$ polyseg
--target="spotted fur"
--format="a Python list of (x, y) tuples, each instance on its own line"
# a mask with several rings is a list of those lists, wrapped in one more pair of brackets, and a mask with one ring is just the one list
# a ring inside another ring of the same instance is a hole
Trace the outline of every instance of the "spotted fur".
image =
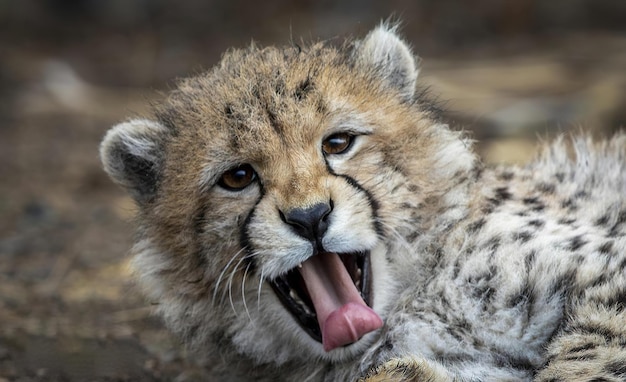
[[(626, 380), (626, 134), (598, 143), (585, 137), (559, 140), (545, 147), (536, 160), (524, 167), (484, 167), (474, 154), (471, 141), (443, 123), (423, 92), (416, 89), (418, 69), (410, 49), (390, 27), (382, 25), (363, 39), (338, 46), (323, 42), (309, 46), (271, 47), (228, 51), (216, 67), (204, 74), (184, 80), (150, 116), (121, 123), (108, 132), (100, 150), (105, 170), (135, 198), (139, 207), (138, 236), (134, 249), (134, 269), (141, 286), (169, 327), (199, 354), (206, 357), (216, 380), (387, 381), (525, 381)], [(373, 308), (384, 320), (384, 326), (353, 344), (327, 352), (296, 323), (266, 283), (314, 255), (315, 248), (285, 223), (284, 212), (306, 208), (332, 200), (328, 229), (319, 243), (327, 252), (371, 252)], [(257, 177), (241, 190), (225, 189), (222, 175), (242, 164), (251, 165)], [(337, 155), (325, 155), (320, 147), (334, 133), (347, 133), (355, 138), (347, 151)]]

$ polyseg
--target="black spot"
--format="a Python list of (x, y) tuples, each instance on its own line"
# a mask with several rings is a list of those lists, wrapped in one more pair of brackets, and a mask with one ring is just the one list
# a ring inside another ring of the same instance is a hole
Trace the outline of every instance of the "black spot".
[(509, 200), (512, 196), (513, 195), (509, 192), (507, 187), (499, 187), (494, 190), (494, 196), (491, 198), (487, 199), (490, 204), (491, 207), (497, 207), (501, 205), (504, 201)]
[(459, 342), (463, 342), (463, 337), (455, 330), (449, 326), (447, 327), (446, 328), (446, 332), (456, 340)]
[(532, 211), (536, 211), (537, 212), (544, 210), (545, 206), (543, 202), (537, 197), (527, 197), (522, 199), (522, 202), (526, 205), (530, 207)]
[(318, 97), (315, 102), (315, 108), (317, 113), (322, 114), (326, 114), (328, 111), (328, 107), (327, 105), (321, 97)]
[(614, 361), (607, 364), (605, 370), (611, 374), (612, 374), (619, 377), (626, 377), (626, 362), (617, 360), (619, 361)]
[(581, 263), (584, 263), (586, 259), (585, 256), (579, 254), (573, 257), (573, 263), (574, 263), (579, 266), (583, 264)]
[[(481, 208), (481, 212), (486, 215), (488, 215), (492, 213), (495, 209), (493, 204), (490, 203), (485, 205)], [(491, 200), (487, 200), (490, 201), (491, 203)]]
[(525, 264), (528, 270), (530, 270), (534, 263), (536, 258), (537, 253), (535, 250), (531, 250), (525, 257)]
[(472, 170), (471, 175), (473, 180), (478, 180), (482, 176), (484, 169), (484, 167), (479, 165), (477, 165), (472, 168)]
[(602, 302), (604, 307), (614, 309), (619, 312), (622, 312), (626, 310), (626, 289), (614, 294)]
[(513, 236), (513, 240), (516, 241), (520, 241), (523, 243), (528, 242), (533, 237), (533, 233), (528, 231), (521, 231), (523, 232), (514, 233)]
[(227, 118), (233, 118), (234, 114), (233, 106), (230, 104), (226, 104), (224, 108), (224, 112)]
[(601, 285), (606, 283), (608, 281), (608, 277), (606, 274), (602, 274), (600, 275), (589, 283), (588, 288), (593, 288)]
[(591, 342), (584, 345), (578, 346), (573, 348), (569, 350), (569, 353), (576, 353), (588, 350), (593, 349), (597, 347), (597, 344)]
[(419, 189), (419, 187), (417, 185), (413, 184), (409, 184), (407, 187), (408, 191), (413, 192), (411, 193), (416, 193)]
[(582, 237), (582, 235), (577, 235), (569, 240), (568, 250), (575, 251), (577, 250), (584, 246), (584, 245), (588, 243)]
[(478, 231), (484, 226), (485, 222), (486, 222), (484, 218), (480, 218), (480, 219), (473, 222), (469, 224), (468, 228), (468, 232), (470, 233), (474, 233)]
[(543, 220), (539, 219), (535, 219), (528, 221), (528, 225), (538, 228), (541, 228), (545, 223)]
[(609, 220), (609, 216), (606, 214), (596, 220), (594, 223), (598, 226), (603, 226), (607, 224)]
[(508, 181), (514, 178), (514, 172), (510, 171), (503, 171), (502, 173), (498, 174), (498, 178), (502, 180)]
[(392, 341), (388, 339), (388, 340), (385, 341), (381, 347), (381, 349), (386, 350), (392, 350), (394, 347), (394, 345)]
[(574, 218), (560, 218), (557, 222), (558, 224), (565, 225), (571, 225), (575, 223), (576, 221), (576, 219)]
[(614, 332), (610, 329), (605, 326), (603, 326), (599, 323), (590, 323), (586, 324), (580, 323), (573, 323), (563, 331), (567, 333), (577, 332), (584, 335), (598, 335), (602, 336), (607, 343), (611, 343), (614, 339), (619, 338), (621, 333)]
[(542, 182), (537, 186), (537, 190), (542, 193), (547, 195), (554, 194), (556, 188), (555, 184)]
[(580, 190), (582, 191), (579, 191), (574, 194), (574, 198), (579, 199), (585, 199), (589, 197), (589, 195), (586, 191)]
[(559, 183), (561, 183), (563, 182), (565, 178), (565, 174), (563, 172), (559, 172), (555, 174), (555, 177)]
[(531, 288), (528, 284), (525, 284), (519, 293), (510, 296), (507, 300), (507, 306), (511, 308), (516, 307), (522, 305), (531, 304), (534, 298), (532, 293)]
[(433, 252), (435, 259), (439, 260), (443, 257), (444, 253), (443, 249), (439, 247)]
[(571, 211), (576, 209), (577, 207), (573, 199), (571, 198), (570, 198), (563, 200), (561, 203), (561, 207), (565, 209), (567, 209)]
[(484, 247), (485, 248), (487, 248), (494, 252), (500, 247), (501, 243), (501, 239), (499, 236), (495, 236), (488, 240)]
[(535, 197), (527, 197), (522, 199), (523, 203), (527, 205), (532, 205), (540, 203), (540, 202), (539, 198)]
[(611, 241), (607, 241), (598, 248), (598, 251), (603, 254), (610, 254), (613, 248), (613, 242)]
[(496, 188), (495, 191), (496, 198), (502, 201), (509, 200), (512, 196), (513, 195), (509, 192), (507, 187), (498, 187), (500, 188)]
[(614, 237), (618, 235), (619, 232), (623, 229), (622, 225), (626, 222), (626, 210), (622, 210), (618, 216), (618, 218), (616, 222), (611, 229), (609, 233), (609, 237)]
[(297, 101), (305, 100), (308, 95), (314, 88), (313, 82), (312, 82), (310, 77), (308, 77), (300, 83), (296, 88), (294, 92), (294, 95)]
[(484, 311), (491, 300), (495, 292), (495, 288), (493, 288), (492, 281), (497, 275), (497, 269), (492, 266), (485, 272), (480, 274), (474, 275), (469, 276), (466, 281), (471, 288), (470, 293), (472, 297), (481, 301), (483, 305), (483, 309)]
[(528, 358), (509, 354), (505, 355), (495, 353), (494, 356), (495, 365), (499, 367), (513, 368), (523, 370), (531, 371), (535, 369), (535, 366)]
[[(284, 80), (280, 79), (279, 78), (276, 82), (275, 87), (275, 93), (280, 96), (282, 96), (285, 94), (285, 90), (286, 86)], [(277, 76), (280, 76), (280, 73), (278, 73)]]
[(561, 293), (569, 294), (569, 291), (572, 286), (575, 285), (576, 277), (576, 273), (575, 269), (571, 269), (556, 279), (553, 283), (550, 288), (550, 295), (555, 295)]
[(453, 266), (452, 271), (452, 277), (453, 279), (457, 279), (459, 275), (461, 267), (460, 264), (460, 259), (457, 259)]
[(532, 207), (532, 211), (539, 212), (544, 210), (545, 209), (545, 205), (541, 203), (540, 203), (538, 204), (537, 204)]
[(579, 354), (563, 356), (561, 360), (570, 361), (578, 361), (576, 362), (583, 361), (591, 361), (596, 359), (597, 355), (593, 353), (582, 353), (584, 354)]
[(416, 231), (412, 232), (406, 236), (406, 240), (409, 242), (413, 242), (418, 239), (421, 235), (421, 233)]

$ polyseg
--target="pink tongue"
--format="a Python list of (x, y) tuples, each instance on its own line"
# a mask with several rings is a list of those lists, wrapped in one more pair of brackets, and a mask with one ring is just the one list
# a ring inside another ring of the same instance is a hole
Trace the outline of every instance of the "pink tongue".
[(302, 264), (300, 271), (315, 308), (321, 330), (324, 350), (328, 351), (355, 342), (364, 335), (379, 328), (383, 325), (382, 319), (370, 308), (364, 302), (346, 269), (338, 255), (333, 253), (323, 253), (314, 256)]

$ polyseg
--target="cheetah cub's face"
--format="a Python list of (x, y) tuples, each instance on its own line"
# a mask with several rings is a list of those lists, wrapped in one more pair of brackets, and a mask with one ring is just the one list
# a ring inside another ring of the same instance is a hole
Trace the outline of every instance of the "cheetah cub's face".
[(313, 357), (338, 360), (363, 352), (375, 339), (386, 318), (394, 267), (402, 267), (403, 249), (431, 223), (428, 216), (444, 207), (444, 194), (452, 178), (472, 163), (462, 141), (445, 127), (435, 123), (431, 112), (415, 93), (416, 63), (408, 47), (387, 27), (379, 27), (364, 39), (338, 48), (321, 43), (305, 48), (296, 47), (237, 50), (227, 53), (219, 65), (207, 73), (182, 82), (150, 119), (135, 119), (113, 127), (106, 136), (100, 150), (105, 169), (113, 179), (130, 191), (139, 206), (139, 234), (135, 249), (134, 268), (143, 287), (169, 325), (190, 343), (206, 352), (230, 349), (262, 361), (282, 362)]

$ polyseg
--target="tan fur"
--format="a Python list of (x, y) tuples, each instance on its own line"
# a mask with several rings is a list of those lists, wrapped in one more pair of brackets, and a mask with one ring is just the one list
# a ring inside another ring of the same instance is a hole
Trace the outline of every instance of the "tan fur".
[[(416, 87), (417, 59), (389, 26), (380, 26), (363, 39), (338, 46), (327, 44), (230, 50), (213, 70), (182, 81), (149, 118), (120, 123), (107, 134), (100, 149), (105, 170), (136, 199), (140, 209), (133, 264), (138, 281), (169, 327), (209, 362), (215, 380), (399, 381), (506, 380), (573, 380), (579, 376), (617, 380), (626, 378), (626, 141), (626, 135), (617, 135), (609, 142), (596, 144), (587, 139), (574, 139), (571, 151), (561, 139), (544, 149), (543, 154), (529, 166), (485, 168), (471, 150), (471, 141), (442, 122), (435, 108)], [(372, 264), (372, 308), (384, 321), (384, 326), (345, 346), (328, 351), (302, 328), (280, 301), (270, 285), (319, 252), (370, 257)], [(313, 239), (305, 237), (285, 216), (326, 204), (328, 229)], [(242, 164), (256, 173), (250, 185), (233, 191), (219, 179)], [(324, 142), (338, 132), (351, 135), (354, 141), (344, 153), (324, 153)]]

